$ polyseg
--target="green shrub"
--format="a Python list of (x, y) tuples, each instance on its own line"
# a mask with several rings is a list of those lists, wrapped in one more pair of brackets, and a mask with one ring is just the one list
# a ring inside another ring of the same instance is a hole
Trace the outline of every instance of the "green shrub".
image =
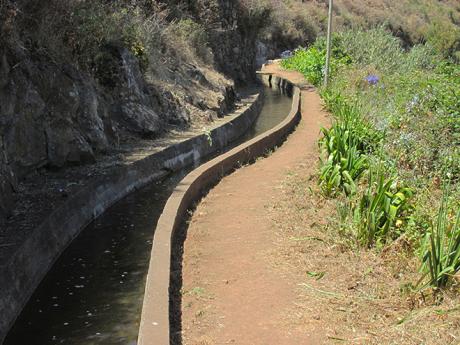
[(358, 150), (364, 153), (371, 153), (378, 149), (385, 135), (383, 131), (376, 130), (368, 121), (364, 119), (357, 103), (353, 103), (347, 99), (339, 92), (334, 92), (327, 90), (322, 90), (321, 95), (327, 108), (342, 125), (347, 130), (351, 132), (351, 135)]
[(136, 6), (123, 7), (115, 5), (106, 5), (97, 1), (82, 1), (75, 8), (73, 12), (73, 17), (74, 23), (70, 34), (75, 35), (75, 43), (73, 47), (74, 53), (85, 64), (91, 64), (93, 60), (101, 51), (101, 47), (109, 43), (117, 43), (125, 46), (139, 59), (142, 69), (146, 69), (152, 56), (157, 54), (158, 49), (162, 41), (162, 35), (165, 25), (159, 13), (147, 16), (143, 10)]
[[(283, 68), (296, 70), (302, 73), (308, 81), (310, 81), (313, 85), (318, 86), (323, 82), (326, 58), (326, 54), (324, 40), (318, 40), (316, 44), (308, 49), (304, 48), (297, 49), (292, 57), (287, 59), (283, 60), (281, 64)], [(331, 59), (330, 70), (331, 75), (335, 73), (339, 66), (350, 64), (350, 59), (339, 46), (335, 46), (331, 54), (333, 58)]]
[(430, 24), (426, 33), (426, 38), (429, 43), (440, 52), (443, 56), (448, 57), (460, 58), (460, 28), (448, 22), (437, 19)]
[(382, 26), (366, 31), (357, 30), (349, 31), (340, 34), (340, 40), (346, 53), (351, 56), (354, 64), (362, 67), (371, 65), (378, 70), (386, 72), (398, 69), (403, 59), (403, 52), (400, 40), (394, 36)]
[(323, 79), (323, 76), (326, 56), (324, 52), (319, 50), (315, 47), (308, 49), (300, 49), (296, 50), (293, 57), (282, 61), (282, 66), (287, 69), (294, 69), (302, 73), (308, 81), (309, 81), (314, 85), (320, 85)]

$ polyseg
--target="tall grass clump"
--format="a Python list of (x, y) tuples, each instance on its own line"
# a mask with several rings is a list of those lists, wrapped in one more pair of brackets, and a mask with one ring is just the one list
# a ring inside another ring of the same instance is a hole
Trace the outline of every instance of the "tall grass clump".
[(421, 270), (424, 274), (421, 280), (422, 281), (428, 276), (425, 286), (432, 286), (436, 288), (442, 288), (446, 287), (453, 277), (460, 269), (460, 209), (455, 216), (451, 215), (448, 205), (448, 193), (445, 191), (438, 213), (437, 219), (426, 236), (422, 249), (423, 256)]
[(353, 210), (353, 221), (356, 227), (357, 234), (357, 238), (360, 244), (366, 247), (371, 247), (375, 246), (380, 247), (399, 236), (402, 229), (409, 218), (412, 210), (412, 206), (410, 200), (413, 195), (413, 190), (407, 187), (399, 186), (397, 180), (394, 176), (387, 177), (380, 166), (377, 171), (369, 170), (367, 188), (363, 191), (358, 203)]

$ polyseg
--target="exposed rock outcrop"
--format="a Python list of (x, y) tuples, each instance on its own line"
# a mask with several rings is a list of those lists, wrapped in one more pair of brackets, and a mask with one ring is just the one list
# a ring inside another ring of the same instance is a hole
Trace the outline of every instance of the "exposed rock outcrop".
[[(236, 96), (233, 83), (242, 84), (253, 79), (256, 62), (256, 41), (258, 27), (251, 24), (238, 0), (205, 0), (189, 2), (165, 1), (162, 8), (178, 8), (182, 17), (191, 17), (205, 28), (213, 59), (209, 62), (183, 61), (172, 52), (163, 52), (158, 56), (166, 56), (168, 61), (150, 61), (152, 68), (143, 67), (139, 58), (122, 42), (104, 42), (90, 69), (81, 68), (77, 62), (52, 57), (40, 48), (40, 42), (33, 42), (27, 32), (36, 28), (28, 27), (17, 28), (13, 22), (20, 12), (20, 6), (27, 7), (31, 0), (23, 0), (15, 3), (9, 0), (0, 6), (1, 31), (0, 46), (0, 221), (14, 208), (15, 191), (21, 179), (42, 169), (60, 169), (70, 165), (88, 164), (96, 161), (101, 154), (109, 153), (121, 144), (143, 138), (155, 138), (170, 126), (187, 126), (199, 117), (204, 121), (223, 115), (232, 109)], [(37, 22), (44, 18), (35, 18)], [(214, 68), (224, 75), (215, 72)]]

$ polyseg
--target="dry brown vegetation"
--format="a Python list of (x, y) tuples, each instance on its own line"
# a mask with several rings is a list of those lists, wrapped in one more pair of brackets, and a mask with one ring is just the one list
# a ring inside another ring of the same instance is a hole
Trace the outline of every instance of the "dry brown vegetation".
[(283, 183), (284, 198), (271, 204), (269, 211), (278, 237), (277, 245), (271, 256), (273, 265), (285, 272), (286, 276), (298, 281), (296, 309), (286, 317), (286, 323), (291, 327), (308, 332), (323, 330), (327, 339), (325, 343), (364, 344), (458, 344), (460, 320), (459, 299), (453, 292), (458, 285), (436, 297), (428, 292), (414, 292), (410, 286), (419, 279), (418, 262), (411, 253), (413, 249), (409, 242), (401, 238), (381, 251), (355, 248), (350, 249), (350, 241), (337, 232), (337, 213), (335, 209), (336, 201), (322, 196), (317, 183), (317, 176), (306, 176), (307, 167), (302, 165), (292, 170)]
[[(392, 0), (334, 0), (334, 25), (337, 30), (352, 29), (367, 29), (382, 25), (386, 26), (408, 46), (420, 43), (429, 42), (447, 55), (457, 55), (460, 51), (460, 3), (455, 0), (438, 1), (434, 0), (421, 0), (417, 1), (407, 0), (396, 1)], [(242, 0), (247, 6), (258, 9), (265, 7), (274, 8), (272, 26), (268, 32), (273, 32), (273, 27), (282, 27), (282, 32), (291, 33), (292, 38), (302, 33), (307, 41), (317, 34), (325, 34), (327, 23), (327, 0), (265, 0), (261, 1), (249, 0)]]

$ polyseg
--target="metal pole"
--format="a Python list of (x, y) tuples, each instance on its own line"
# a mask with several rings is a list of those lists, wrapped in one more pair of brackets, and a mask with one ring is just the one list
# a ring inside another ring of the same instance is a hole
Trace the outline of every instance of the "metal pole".
[(329, 0), (328, 20), (327, 41), (326, 63), (325, 67), (324, 84), (326, 87), (328, 84), (329, 75), (330, 69), (331, 47), (332, 22), (332, 18), (333, 0)]

